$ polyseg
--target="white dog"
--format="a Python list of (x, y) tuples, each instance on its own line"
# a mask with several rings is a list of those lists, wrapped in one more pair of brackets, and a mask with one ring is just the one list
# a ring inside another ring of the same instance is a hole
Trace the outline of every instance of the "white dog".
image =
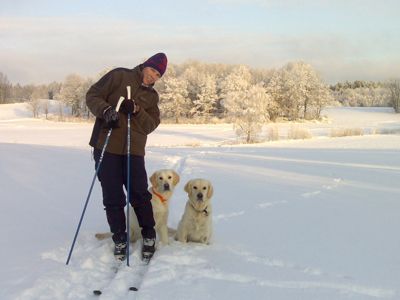
[[(155, 171), (150, 178), (150, 181), (152, 185), (149, 189), (149, 191), (152, 195), (151, 203), (152, 203), (153, 212), (155, 223), (155, 229), (161, 243), (165, 245), (169, 243), (168, 236), (168, 229), (167, 224), (169, 212), (169, 201), (172, 196), (175, 186), (179, 183), (180, 177), (174, 170), (166, 169)], [(133, 209), (130, 206), (130, 241), (136, 241), (141, 236), (138, 221)]]
[(186, 204), (183, 216), (179, 223), (175, 239), (181, 242), (196, 242), (209, 244), (212, 236), (212, 213), (211, 198), (213, 194), (213, 187), (210, 181), (203, 179), (193, 179), (188, 182), (184, 188), (188, 195), (188, 200)]
[[(163, 169), (154, 172), (150, 178), (151, 186), (148, 191), (152, 194), (151, 204), (152, 203), (153, 212), (155, 223), (155, 229), (161, 243), (164, 244), (168, 244), (168, 230), (167, 223), (169, 211), (169, 201), (172, 196), (175, 186), (179, 183), (180, 177), (174, 170), (168, 169)], [(137, 241), (141, 236), (141, 230), (139, 226), (138, 220), (133, 208), (130, 205), (129, 210), (129, 218), (130, 241), (133, 242)], [(102, 239), (111, 237), (112, 233), (97, 233), (95, 238)]]

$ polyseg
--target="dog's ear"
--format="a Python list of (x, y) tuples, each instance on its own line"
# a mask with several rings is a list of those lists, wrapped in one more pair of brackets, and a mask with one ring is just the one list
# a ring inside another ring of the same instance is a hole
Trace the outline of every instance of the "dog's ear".
[(173, 172), (173, 183), (175, 187), (179, 182), (180, 180), (180, 176), (174, 171)]
[(210, 199), (213, 195), (213, 191), (214, 193), (213, 188), (213, 187), (211, 183), (212, 182), (208, 182), (208, 187), (207, 198)]
[(191, 189), (191, 181), (188, 181), (185, 186), (184, 188), (185, 192), (189, 194)]
[(155, 172), (151, 175), (150, 180), (150, 181), (153, 187), (155, 187), (157, 183), (156, 179), (157, 175), (158, 177), (157, 172)]

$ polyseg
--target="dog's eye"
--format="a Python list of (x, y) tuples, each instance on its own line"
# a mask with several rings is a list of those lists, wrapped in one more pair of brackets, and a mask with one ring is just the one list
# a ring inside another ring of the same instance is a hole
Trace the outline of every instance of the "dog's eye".
[(173, 176), (169, 176), (168, 179), (171, 179), (172, 177)]
[(163, 180), (163, 177), (159, 177), (160, 180)]
[(194, 186), (193, 189), (197, 190), (197, 186)]
[(203, 190), (206, 190), (208, 188), (204, 187), (203, 186)]

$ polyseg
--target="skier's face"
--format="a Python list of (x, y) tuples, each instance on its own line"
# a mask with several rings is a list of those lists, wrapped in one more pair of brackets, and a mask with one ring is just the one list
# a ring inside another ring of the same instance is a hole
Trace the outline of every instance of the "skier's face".
[(143, 84), (148, 85), (154, 84), (161, 76), (159, 72), (156, 70), (150, 67), (145, 67), (143, 70)]

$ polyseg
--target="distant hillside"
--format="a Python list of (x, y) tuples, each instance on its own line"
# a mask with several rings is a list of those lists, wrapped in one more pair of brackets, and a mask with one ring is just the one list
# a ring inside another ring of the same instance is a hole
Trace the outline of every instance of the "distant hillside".
[[(26, 118), (32, 118), (33, 114), (30, 109), (28, 103), (24, 102), (25, 103), (0, 104), (0, 120), (8, 120)], [(47, 103), (48, 107), (49, 115), (59, 115), (59, 111), (60, 107), (59, 106), (60, 102), (56, 100), (42, 99), (41, 102), (41, 107), (39, 111), (39, 116), (44, 116), (44, 110), (43, 106)], [(71, 110), (64, 107), (63, 112), (64, 115), (69, 115)]]

